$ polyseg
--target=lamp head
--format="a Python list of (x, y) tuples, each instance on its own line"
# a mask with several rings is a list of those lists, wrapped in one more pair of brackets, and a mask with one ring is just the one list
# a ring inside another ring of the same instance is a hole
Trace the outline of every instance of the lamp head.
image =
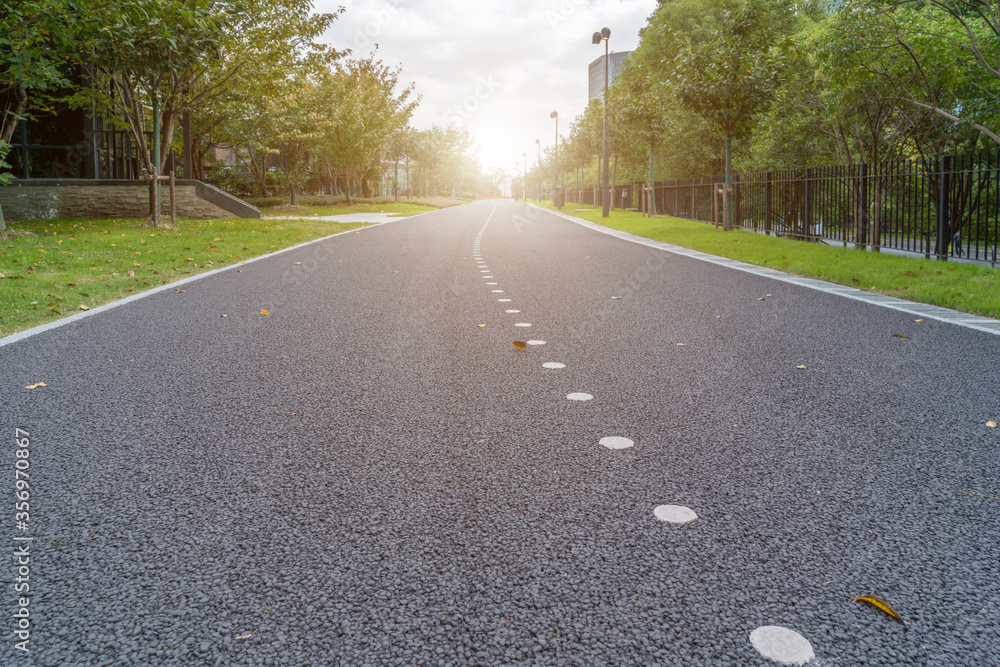
[(602, 39), (606, 40), (609, 39), (610, 35), (610, 29), (606, 27), (602, 29), (600, 34), (602, 38)]
[(556, 111), (554, 111), (550, 114), (550, 118), (557, 118), (558, 116), (558, 112)]
[(601, 43), (602, 39), (601, 33), (596, 31), (593, 35), (593, 44), (597, 45)]

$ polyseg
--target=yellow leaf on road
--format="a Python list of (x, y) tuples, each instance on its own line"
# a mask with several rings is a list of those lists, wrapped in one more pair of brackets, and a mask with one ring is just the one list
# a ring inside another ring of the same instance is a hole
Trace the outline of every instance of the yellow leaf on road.
[(47, 385), (43, 382), (39, 382), (28, 386), (25, 386), (25, 389), (31, 390), (42, 387), (46, 387)]
[(992, 421), (994, 420), (990, 420), (986, 422), (986, 426), (990, 428), (996, 428), (997, 426), (996, 422)]
[(266, 315), (264, 316), (269, 315), (269, 311), (268, 310), (264, 310), (262, 309), (259, 314)]
[(478, 324), (477, 326), (481, 328), (486, 327), (486, 324)]
[(515, 348), (521, 351), (523, 351), (527, 349), (527, 345), (525, 342), (519, 341), (515, 341), (511, 343)]
[(885, 600), (875, 595), (864, 595), (856, 598), (855, 601), (861, 601), (869, 603), (905, 625), (905, 623), (897, 611)]
[(808, 368), (804, 365), (797, 365), (796, 368), (799, 369), (805, 369)]
[(910, 338), (907, 336), (902, 334), (896, 333), (891, 334), (892, 337), (896, 337), (905, 338), (903, 339)]

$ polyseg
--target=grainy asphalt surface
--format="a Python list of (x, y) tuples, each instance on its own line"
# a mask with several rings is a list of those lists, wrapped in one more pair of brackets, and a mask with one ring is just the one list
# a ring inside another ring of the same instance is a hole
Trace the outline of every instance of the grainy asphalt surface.
[[(513, 202), (483, 202), (362, 230), (229, 270), (0, 348), (4, 471), (0, 485), (9, 557), (3, 557), (0, 665), (462, 665), (466, 664), (767, 665), (747, 638), (760, 625), (786, 626), (810, 640), (819, 665), (997, 665), (1000, 651), (1000, 431), (983, 425), (1000, 414), (1000, 338), (727, 269), (618, 240)], [(15, 535), (31, 535), (30, 655), (15, 650)], [(30, 432), (31, 514), (27, 533), (14, 529), (14, 428)], [(652, 511), (661, 504), (685, 505), (700, 517), (686, 526), (660, 522)], [(890, 601), (908, 622), (905, 626), (853, 598), (872, 592)], [(612, 434), (635, 440), (634, 448), (612, 451), (597, 442)], [(487, 274), (473, 260), (473, 242), (490, 216), (480, 244)], [(520, 353), (512, 340), (546, 340)], [(571, 391), (593, 394), (591, 402), (568, 401)]]

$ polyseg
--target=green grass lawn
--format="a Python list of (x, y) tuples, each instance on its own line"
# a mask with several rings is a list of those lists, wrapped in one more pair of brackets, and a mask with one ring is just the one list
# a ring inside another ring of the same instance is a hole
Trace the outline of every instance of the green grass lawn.
[(996, 318), (1000, 315), (1000, 270), (985, 266), (936, 261), (834, 247), (822, 244), (771, 237), (744, 231), (724, 232), (709, 224), (665, 216), (649, 218), (636, 212), (612, 211), (609, 219), (603, 219), (599, 208), (567, 204), (562, 211), (589, 221), (640, 236), (756, 265), (765, 266), (801, 276), (820, 279), (877, 293)]
[(222, 219), (213, 220), (181, 219), (173, 229), (155, 229), (141, 226), (143, 221), (135, 219), (97, 220), (71, 219), (9, 222), (7, 233), (0, 234), (0, 337), (164, 284), (318, 238), (367, 225), (363, 223), (346, 224), (302, 219), (284, 220)]

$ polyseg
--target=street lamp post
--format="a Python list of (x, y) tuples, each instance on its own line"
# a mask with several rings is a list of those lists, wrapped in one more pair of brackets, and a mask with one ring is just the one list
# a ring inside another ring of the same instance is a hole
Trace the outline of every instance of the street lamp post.
[(526, 153), (523, 153), (522, 156), (524, 164), (524, 177), (522, 180), (522, 198), (525, 202), (527, 201), (526, 190), (526, 180), (527, 176), (526, 163)]
[(540, 204), (542, 200), (542, 180), (541, 159), (541, 155), (540, 140), (536, 139), (536, 144), (538, 147), (538, 198)]
[(558, 126), (558, 111), (553, 111), (550, 115), (550, 117), (556, 120), (555, 143), (554, 166), (554, 190), (553, 203), (561, 208), (561, 205), (558, 201), (559, 182), (558, 159), (558, 145), (559, 141)]
[(593, 44), (598, 45), (603, 41), (606, 48), (604, 67), (605, 71), (603, 95), (604, 99), (603, 148), (603, 178), (601, 198), (602, 204), (602, 217), (609, 217), (608, 175), (609, 167), (609, 136), (608, 113), (608, 60), (609, 56), (608, 45), (610, 34), (610, 29), (606, 27), (599, 32), (593, 33)]

